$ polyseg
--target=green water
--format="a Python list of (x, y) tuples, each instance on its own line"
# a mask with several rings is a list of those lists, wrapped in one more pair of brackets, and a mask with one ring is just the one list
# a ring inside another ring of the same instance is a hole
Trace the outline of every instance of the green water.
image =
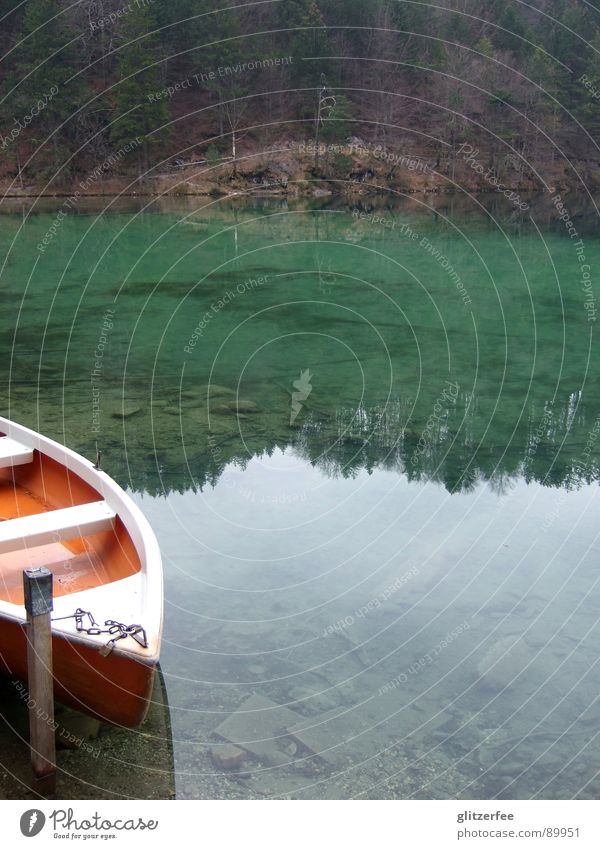
[[(66, 442), (91, 458), (100, 448), (105, 468), (133, 492), (157, 531), (165, 563), (165, 631), (162, 661), (171, 706), (176, 794), (182, 797), (373, 798), (593, 798), (599, 791), (597, 628), (599, 544), (597, 538), (599, 351), (581, 283), (581, 259), (560, 223), (515, 221), (509, 210), (473, 211), (409, 200), (392, 208), (292, 205), (276, 199), (234, 204), (200, 199), (194, 205), (67, 215), (56, 224), (57, 210), (1, 216), (0, 303), (3, 412)], [(250, 751), (236, 774), (217, 769), (210, 750), (229, 734)], [(580, 215), (577, 224), (592, 278), (600, 260), (600, 242), (589, 218)], [(37, 249), (55, 224), (45, 251)], [(110, 730), (97, 743), (110, 748)]]

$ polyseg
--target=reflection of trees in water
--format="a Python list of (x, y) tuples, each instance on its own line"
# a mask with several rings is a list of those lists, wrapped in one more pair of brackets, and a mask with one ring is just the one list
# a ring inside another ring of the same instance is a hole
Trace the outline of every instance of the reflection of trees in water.
[(363, 469), (383, 468), (400, 472), (410, 480), (431, 480), (442, 483), (450, 491), (469, 491), (480, 480), (488, 481), (498, 493), (506, 492), (516, 480), (535, 481), (547, 486), (573, 488), (599, 479), (600, 465), (594, 430), (595, 416), (580, 403), (575, 408), (572, 395), (567, 395), (552, 406), (540, 404), (540, 415), (536, 413), (537, 405), (533, 401), (517, 426), (475, 414), (475, 405), (466, 397), (447, 405), (439, 420), (432, 425), (429, 419), (424, 428), (406, 421), (406, 409), (401, 405), (390, 405), (383, 411), (379, 409), (363, 411), (359, 417), (351, 410), (338, 411), (336, 439), (327, 448), (322, 435), (332, 436), (326, 423), (320, 433), (314, 423), (305, 429), (298, 451), (306, 460), (317, 465), (327, 474), (348, 477)]
[[(276, 427), (267, 414), (244, 422), (244, 443), (237, 430), (223, 438), (218, 451), (198, 445), (197, 453), (170, 465), (130, 462), (126, 474), (134, 488), (157, 494), (171, 490), (182, 491), (216, 485), (227, 464), (234, 463), (242, 469), (248, 461), (248, 448), (258, 455), (270, 455), (277, 449), (292, 448), (297, 455), (331, 477), (352, 478), (363, 470), (385, 469), (403, 474), (411, 481), (433, 481), (441, 483), (451, 492), (467, 492), (479, 481), (488, 481), (497, 493), (507, 492), (519, 479), (552, 487), (573, 488), (600, 479), (600, 460), (594, 427), (600, 411), (593, 410), (580, 398), (566, 393), (557, 397), (553, 405), (532, 398), (515, 426), (516, 416), (487, 415), (485, 401), (459, 395), (456, 400), (446, 399), (444, 409), (433, 424), (426, 412), (432, 408), (426, 402), (413, 410), (409, 401), (396, 400), (385, 405), (355, 408), (340, 406), (328, 415), (327, 410), (309, 411), (300, 428), (283, 431), (278, 418)], [(496, 403), (493, 399), (488, 405), (492, 412)]]

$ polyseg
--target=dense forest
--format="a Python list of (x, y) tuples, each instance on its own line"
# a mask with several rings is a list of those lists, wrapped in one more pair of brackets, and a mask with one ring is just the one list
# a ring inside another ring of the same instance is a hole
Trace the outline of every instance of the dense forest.
[(480, 149), (486, 164), (522, 183), (553, 173), (575, 184), (579, 178), (594, 186), (600, 162), (595, 138), (600, 128), (600, 13), (588, 0), (440, 0), (435, 5), (409, 0), (263, 0), (225, 8), (211, 0), (25, 0), (0, 0), (1, 40), (0, 174), (6, 185), (43, 180), (54, 188), (84, 174), (104, 173), (154, 175), (197, 163), (226, 167), (230, 179), (250, 153), (294, 147), (295, 142), (313, 142), (312, 177), (353, 179), (354, 160), (342, 148), (349, 140), (423, 158), (431, 169), (450, 178), (465, 165), (460, 149)]

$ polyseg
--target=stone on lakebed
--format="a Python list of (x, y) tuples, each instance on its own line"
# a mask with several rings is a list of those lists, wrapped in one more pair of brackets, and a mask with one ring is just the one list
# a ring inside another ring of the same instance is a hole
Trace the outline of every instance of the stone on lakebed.
[(115, 409), (112, 413), (112, 417), (118, 419), (128, 419), (138, 414), (142, 411), (141, 407), (135, 404), (125, 404)]
[(201, 400), (221, 398), (234, 398), (236, 394), (235, 390), (216, 384), (211, 384), (186, 389), (181, 392), (181, 398), (194, 401)]
[(217, 746), (213, 746), (210, 751), (211, 756), (216, 766), (226, 770), (233, 770), (240, 766), (244, 761), (246, 757), (246, 753), (243, 749), (231, 744)]
[(514, 685), (517, 678), (519, 679), (519, 686), (523, 688), (523, 678), (519, 677), (523, 671), (529, 667), (527, 675), (530, 681), (532, 672), (530, 664), (532, 657), (532, 652), (518, 635), (514, 634), (497, 639), (478, 661), (477, 670), (480, 680), (485, 686), (494, 691), (501, 691)]
[(258, 413), (260, 411), (258, 405), (251, 401), (245, 400), (233, 400), (211, 407), (211, 413), (219, 415), (238, 415)]

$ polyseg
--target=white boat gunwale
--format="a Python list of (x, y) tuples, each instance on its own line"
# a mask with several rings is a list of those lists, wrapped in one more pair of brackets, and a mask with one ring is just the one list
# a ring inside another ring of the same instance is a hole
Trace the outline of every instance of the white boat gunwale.
[[(154, 532), (143, 513), (127, 493), (108, 475), (82, 456), (69, 448), (22, 425), (0, 416), (0, 431), (24, 447), (48, 456), (90, 485), (113, 513), (121, 519), (133, 543), (140, 560), (141, 568), (139, 572), (98, 587), (56, 597), (54, 601), (54, 616), (72, 614), (77, 607), (94, 610), (94, 599), (100, 591), (114, 593), (115, 598), (121, 597), (124, 592), (139, 594), (137, 606), (144, 621), (136, 622), (145, 628), (148, 640), (148, 648), (144, 648), (131, 639), (121, 640), (115, 644), (113, 651), (118, 654), (127, 655), (144, 664), (156, 664), (158, 660), (163, 626), (163, 579), (161, 554)], [(100, 648), (107, 643), (107, 634), (91, 635), (76, 631), (74, 620), (53, 621), (53, 632), (67, 638), (73, 643)], [(0, 598), (0, 616), (22, 624), (26, 620), (25, 607)]]

